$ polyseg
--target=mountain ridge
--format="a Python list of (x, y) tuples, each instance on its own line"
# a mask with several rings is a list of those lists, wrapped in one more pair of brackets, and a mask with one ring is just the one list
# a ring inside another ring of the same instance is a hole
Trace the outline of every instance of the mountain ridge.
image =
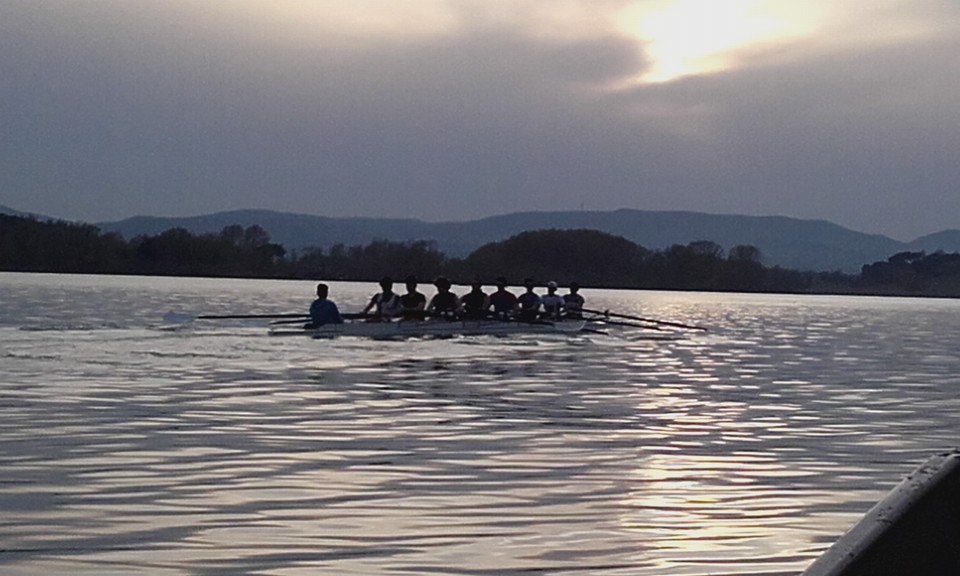
[(5, 205), (0, 204), (0, 214), (19, 217), (30, 218), (34, 218), (40, 220), (52, 220), (52, 218), (42, 215), (20, 211)]
[(138, 234), (157, 234), (173, 227), (181, 227), (196, 233), (217, 233), (226, 225), (262, 226), (275, 242), (297, 251), (312, 247), (327, 249), (334, 244), (363, 245), (378, 239), (401, 242), (429, 240), (449, 256), (462, 257), (484, 244), (502, 240), (524, 231), (542, 229), (594, 229), (624, 237), (649, 249), (664, 249), (672, 245), (704, 240), (713, 242), (728, 250), (735, 245), (753, 245), (761, 251), (764, 264), (798, 270), (859, 272), (862, 265), (885, 259), (900, 251), (960, 251), (960, 230), (945, 230), (904, 243), (882, 235), (857, 232), (825, 220), (809, 220), (783, 216), (750, 216), (679, 211), (649, 211), (625, 209), (609, 211), (518, 212), (465, 221), (431, 222), (410, 218), (335, 217), (252, 209), (226, 211), (189, 217), (157, 217), (139, 216), (117, 221), (96, 223), (103, 231), (120, 233), (129, 239)]
[[(752, 245), (760, 250), (765, 265), (797, 270), (859, 272), (863, 265), (885, 260), (897, 252), (960, 252), (960, 230), (949, 229), (922, 236), (908, 242), (899, 241), (883, 235), (858, 232), (822, 219), (803, 219), (785, 216), (751, 216), (680, 211), (652, 211), (622, 208), (610, 211), (542, 211), (516, 212), (463, 221), (429, 222), (413, 218), (334, 217), (259, 209), (239, 209), (185, 217), (136, 216), (121, 220), (95, 223), (102, 231), (119, 233), (128, 239), (140, 234), (155, 235), (174, 227), (182, 227), (194, 233), (218, 233), (223, 227), (234, 224), (245, 226), (258, 225), (268, 232), (273, 240), (291, 250), (314, 248), (329, 249), (333, 244), (364, 245), (379, 239), (400, 242), (426, 240), (435, 242), (438, 249), (453, 257), (463, 257), (484, 244), (504, 240), (523, 231), (542, 229), (593, 229), (621, 236), (649, 249), (662, 250), (674, 244), (686, 244), (696, 241), (712, 241), (727, 250), (737, 245)], [(56, 218), (21, 211), (0, 204), (0, 213), (47, 220)]]

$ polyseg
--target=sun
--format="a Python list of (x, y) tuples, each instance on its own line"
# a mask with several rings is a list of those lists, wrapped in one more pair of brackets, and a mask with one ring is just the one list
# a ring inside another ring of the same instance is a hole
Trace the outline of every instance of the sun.
[(816, 21), (816, 12), (808, 7), (802, 9), (791, 2), (768, 0), (675, 0), (653, 3), (647, 2), (637, 3), (625, 9), (618, 20), (623, 30), (639, 39), (651, 66), (639, 80), (644, 83), (666, 82), (687, 76), (721, 71), (736, 66), (742, 50), (755, 46), (793, 40), (810, 32)]

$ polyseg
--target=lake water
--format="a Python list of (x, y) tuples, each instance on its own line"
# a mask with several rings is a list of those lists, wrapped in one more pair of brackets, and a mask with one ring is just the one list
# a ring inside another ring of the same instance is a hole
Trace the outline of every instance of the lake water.
[[(173, 328), (163, 325), (163, 314), (298, 312), (306, 309), (313, 296), (313, 282), (0, 274), (0, 574), (302, 575), (315, 574), (785, 575), (798, 573), (921, 461), (960, 442), (960, 301), (950, 300), (584, 290), (589, 306), (709, 327), (708, 332), (653, 333), (624, 327), (606, 335), (482, 337), (387, 342), (268, 337), (262, 322), (192, 322)], [(358, 311), (376, 286), (332, 282), (332, 296), (344, 311)]]

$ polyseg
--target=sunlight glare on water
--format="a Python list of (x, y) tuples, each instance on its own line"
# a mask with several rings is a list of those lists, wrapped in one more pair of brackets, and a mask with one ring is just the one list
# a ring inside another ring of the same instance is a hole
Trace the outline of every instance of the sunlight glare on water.
[[(306, 309), (314, 290), (311, 282), (0, 274), (0, 511), (0, 574), (23, 574), (489, 574), (524, 573), (678, 575), (796, 575), (917, 464), (936, 451), (956, 446), (960, 424), (959, 302), (936, 300), (584, 290), (589, 307), (707, 327), (708, 331), (609, 327), (608, 334), (546, 335), (381, 341), (268, 337), (261, 321), (163, 323), (164, 314), (291, 312)], [(332, 282), (332, 294), (344, 311), (360, 310), (376, 286)]]

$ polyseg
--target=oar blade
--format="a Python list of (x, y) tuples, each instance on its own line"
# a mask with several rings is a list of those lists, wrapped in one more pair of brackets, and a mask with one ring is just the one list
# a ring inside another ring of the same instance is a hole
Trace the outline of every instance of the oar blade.
[(163, 322), (167, 324), (186, 324), (192, 322), (197, 318), (194, 315), (177, 312), (172, 310), (163, 315)]

